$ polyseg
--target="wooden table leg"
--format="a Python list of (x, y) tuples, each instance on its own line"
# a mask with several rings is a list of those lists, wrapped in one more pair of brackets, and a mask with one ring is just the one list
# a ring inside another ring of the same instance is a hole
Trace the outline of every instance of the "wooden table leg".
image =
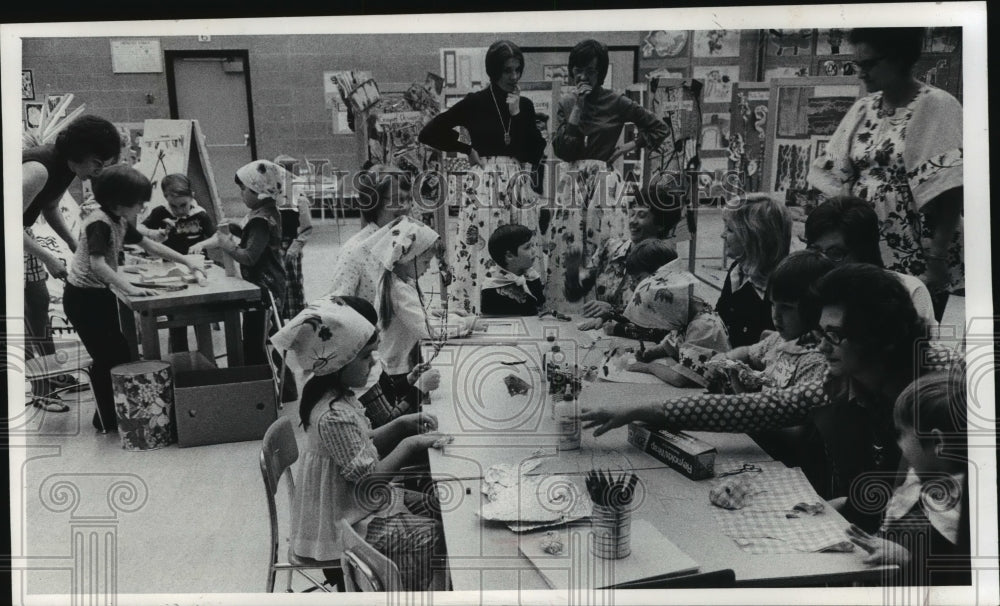
[(118, 307), (120, 327), (128, 345), (130, 358), (132, 360), (139, 360), (139, 347), (134, 312), (126, 305), (118, 301)]
[(161, 360), (161, 355), (158, 330), (157, 325), (157, 314), (147, 311), (140, 314), (142, 338), (142, 351), (143, 359), (148, 360)]
[(242, 335), (241, 324), (240, 322), (241, 314), (239, 310), (225, 310), (224, 316), (227, 362), (229, 367), (235, 367), (244, 365)]
[(214, 348), (212, 338), (212, 333), (211, 324), (195, 324), (194, 327), (198, 351), (214, 364), (215, 362)]

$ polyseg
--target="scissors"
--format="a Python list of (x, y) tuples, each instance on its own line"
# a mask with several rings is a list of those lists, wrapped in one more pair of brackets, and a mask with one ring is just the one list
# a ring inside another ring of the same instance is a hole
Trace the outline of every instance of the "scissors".
[(756, 464), (744, 463), (742, 467), (718, 474), (718, 477), (725, 477), (745, 473), (762, 473), (763, 469)]

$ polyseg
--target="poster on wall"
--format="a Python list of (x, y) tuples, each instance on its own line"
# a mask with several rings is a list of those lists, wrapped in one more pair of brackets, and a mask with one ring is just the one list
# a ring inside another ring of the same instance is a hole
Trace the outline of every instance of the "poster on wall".
[(739, 30), (731, 30), (717, 29), (715, 30), (698, 30), (694, 32), (693, 49), (693, 56), (698, 58), (721, 57), (739, 57), (740, 35)]
[(444, 87), (461, 90), (476, 90), (485, 85), (488, 81), (485, 71), (485, 56), (487, 48), (440, 48), (441, 73), (444, 75)]
[(735, 92), (733, 104), (729, 158), (734, 170), (741, 175), (743, 186), (747, 191), (756, 192), (762, 190), (765, 161), (765, 150), (770, 93), (769, 89), (759, 84), (738, 85)]
[(816, 55), (854, 55), (854, 50), (853, 45), (849, 43), (848, 36), (849, 30), (845, 29), (834, 28), (832, 29), (818, 29), (817, 40)]
[(25, 126), (28, 128), (38, 128), (41, 122), (43, 111), (43, 103), (24, 103), (24, 116)]
[(739, 65), (728, 65), (724, 66), (693, 66), (693, 79), (703, 81), (703, 93), (702, 102), (707, 103), (727, 103), (731, 102), (733, 86), (739, 81)]
[(831, 136), (841, 121), (856, 100), (856, 96), (832, 97), (814, 97), (808, 99), (806, 107), (807, 132), (811, 135)]
[(644, 59), (657, 58), (677, 57), (686, 53), (689, 31), (669, 31), (659, 30), (646, 33), (642, 36), (641, 49), (641, 54)]

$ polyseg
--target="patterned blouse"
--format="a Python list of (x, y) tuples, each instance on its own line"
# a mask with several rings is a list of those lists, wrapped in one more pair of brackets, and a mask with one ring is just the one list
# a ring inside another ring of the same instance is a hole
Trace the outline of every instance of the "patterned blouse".
[(581, 281), (579, 288), (566, 288), (566, 296), (569, 301), (574, 302), (580, 299), (593, 289), (596, 299), (612, 304), (620, 312), (631, 297), (631, 282), (625, 268), (625, 261), (632, 246), (631, 240), (614, 239), (609, 241), (594, 254), (590, 263), (590, 277)]
[[(962, 106), (955, 98), (940, 89), (922, 84), (910, 103), (893, 111), (884, 110), (882, 92), (860, 98), (847, 113), (828, 143), (824, 154), (811, 165), (808, 182), (827, 196), (853, 195), (872, 203), (879, 218), (883, 261), (887, 269), (915, 276), (922, 276), (926, 270), (925, 255), (934, 232), (921, 212), (926, 204), (944, 192), (963, 186)], [(950, 290), (964, 289), (963, 234), (959, 227), (947, 252), (951, 275)]]

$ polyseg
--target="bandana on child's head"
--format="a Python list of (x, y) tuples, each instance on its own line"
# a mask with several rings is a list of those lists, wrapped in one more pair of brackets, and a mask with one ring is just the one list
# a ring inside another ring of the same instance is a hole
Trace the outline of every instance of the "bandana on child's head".
[(426, 251), (438, 241), (439, 235), (431, 228), (406, 216), (401, 216), (379, 229), (366, 240), (364, 245), (386, 270), (391, 270), (398, 264), (412, 261), (418, 256)]
[(676, 260), (661, 267), (656, 273), (642, 281), (635, 289), (631, 299), (624, 312), (624, 316), (630, 321), (642, 327), (672, 330), (683, 329), (688, 323), (690, 313), (689, 306), (689, 287), (697, 282), (694, 275), (679, 268), (679, 261)]
[(293, 352), (307, 379), (312, 375), (327, 375), (339, 370), (352, 361), (370, 340), (375, 331), (374, 326), (339, 297), (329, 297), (312, 302), (283, 328), (271, 337), (272, 344), (280, 350)]
[(285, 185), (288, 174), (284, 168), (268, 160), (256, 160), (245, 165), (236, 171), (236, 175), (244, 186), (258, 194), (258, 199), (272, 198), (277, 202), (281, 202), (285, 195)]

